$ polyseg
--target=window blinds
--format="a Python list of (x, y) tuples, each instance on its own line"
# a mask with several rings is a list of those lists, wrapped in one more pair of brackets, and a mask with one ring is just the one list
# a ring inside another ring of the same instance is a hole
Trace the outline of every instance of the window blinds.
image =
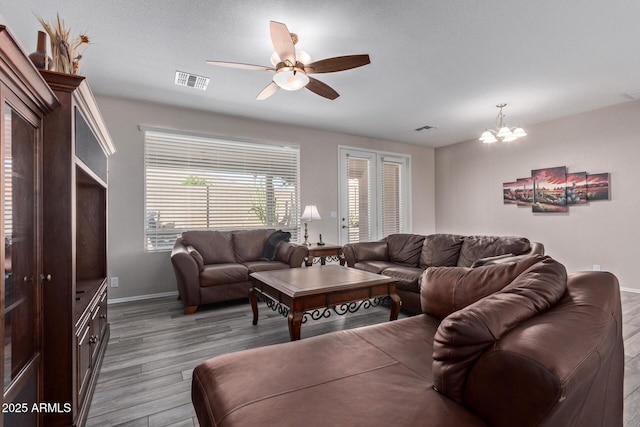
[(276, 228), (291, 232), (293, 241), (298, 241), (299, 219), (299, 147), (201, 137), (146, 130), (145, 135), (145, 248), (150, 251), (171, 250), (177, 236), (186, 230), (201, 229), (229, 230), (233, 229)]

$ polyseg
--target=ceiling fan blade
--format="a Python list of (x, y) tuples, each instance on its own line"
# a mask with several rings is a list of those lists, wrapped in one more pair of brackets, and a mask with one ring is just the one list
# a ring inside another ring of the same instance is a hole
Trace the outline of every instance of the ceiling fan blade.
[(217, 61), (207, 60), (206, 63), (210, 65), (232, 68), (251, 70), (266, 71), (275, 71), (276, 68), (257, 65), (240, 63), (221, 61)]
[(258, 95), (256, 99), (259, 100), (264, 100), (266, 99), (275, 93), (279, 88), (279, 86), (273, 81), (263, 89)]
[(316, 94), (323, 97), (331, 100), (335, 100), (339, 95), (335, 90), (326, 84), (314, 78), (310, 77), (309, 83), (305, 87)]
[(278, 55), (282, 63), (288, 61), (291, 65), (295, 65), (296, 61), (294, 44), (290, 33), (285, 24), (273, 21), (270, 21), (270, 31), (272, 43), (275, 51)]
[(325, 73), (341, 71), (355, 68), (366, 65), (370, 63), (370, 59), (368, 54), (363, 54), (359, 55), (352, 55), (329, 58), (313, 62), (304, 66), (304, 71), (308, 73)]

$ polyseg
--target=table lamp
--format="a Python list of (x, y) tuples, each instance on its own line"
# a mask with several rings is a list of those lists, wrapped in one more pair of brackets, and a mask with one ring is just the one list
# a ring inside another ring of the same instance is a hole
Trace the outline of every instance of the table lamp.
[(308, 240), (308, 223), (315, 219), (321, 219), (318, 211), (316, 205), (306, 205), (302, 215), (301, 219), (305, 221), (304, 223), (305, 227), (304, 238), (304, 245), (309, 246), (311, 245)]

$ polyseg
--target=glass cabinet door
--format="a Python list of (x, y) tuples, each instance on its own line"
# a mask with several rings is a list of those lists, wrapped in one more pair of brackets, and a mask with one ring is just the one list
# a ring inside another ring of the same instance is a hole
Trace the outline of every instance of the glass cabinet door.
[(4, 360), (3, 369), (4, 388), (3, 425), (37, 425), (36, 412), (32, 411), (32, 405), (38, 401), (38, 386), (40, 379), (39, 329), (38, 308), (39, 289), (37, 232), (38, 210), (37, 190), (38, 170), (36, 161), (38, 138), (37, 128), (6, 103), (3, 110), (2, 181), (4, 253), (3, 274), (3, 291), (4, 295), (2, 339)]

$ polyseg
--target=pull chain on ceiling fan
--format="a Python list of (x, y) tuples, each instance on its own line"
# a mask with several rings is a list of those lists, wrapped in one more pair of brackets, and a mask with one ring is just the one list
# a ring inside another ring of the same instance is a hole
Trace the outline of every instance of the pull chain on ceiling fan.
[(351, 55), (329, 58), (305, 64), (305, 53), (296, 52), (295, 45), (298, 38), (296, 34), (290, 33), (285, 24), (270, 20), (270, 34), (275, 53), (272, 57), (272, 63), (276, 62), (273, 67), (222, 61), (205, 61), (211, 65), (241, 69), (276, 72), (271, 82), (257, 95), (257, 100), (265, 100), (281, 88), (290, 91), (306, 88), (318, 95), (331, 100), (336, 99), (339, 95), (335, 90), (326, 84), (308, 75), (311, 74), (329, 73), (347, 70), (370, 64), (369, 54)]

